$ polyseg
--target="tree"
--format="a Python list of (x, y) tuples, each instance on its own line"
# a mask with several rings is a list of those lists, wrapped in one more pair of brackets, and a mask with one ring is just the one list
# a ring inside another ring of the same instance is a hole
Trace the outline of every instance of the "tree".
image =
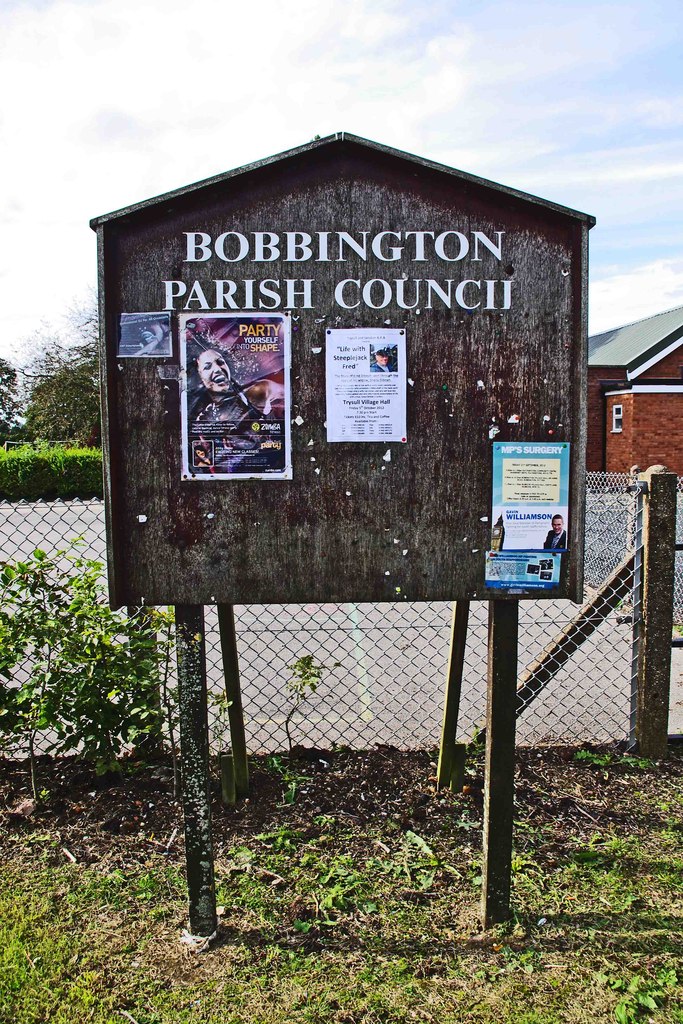
[(19, 396), (19, 384), (16, 370), (6, 359), (0, 358), (0, 444), (9, 439), (21, 431), (18, 416), (21, 410), (21, 404)]
[(26, 411), (26, 430), (33, 440), (68, 440), (87, 445), (99, 445), (101, 437), (99, 399), (98, 319), (95, 304), (92, 302), (71, 310), (65, 318), (66, 326), (61, 329), (46, 329), (26, 341), (24, 347), (27, 353), (27, 364), (22, 371), (28, 396)]
[(70, 357), (49, 376), (35, 382), (31, 389), (26, 415), (26, 429), (32, 439), (73, 441), (88, 446), (99, 445), (101, 436), (99, 419), (100, 415), (97, 382), (97, 361)]

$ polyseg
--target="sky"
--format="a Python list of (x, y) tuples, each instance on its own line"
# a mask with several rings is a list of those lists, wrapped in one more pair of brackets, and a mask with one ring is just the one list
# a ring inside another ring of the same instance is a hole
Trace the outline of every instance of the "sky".
[(96, 239), (87, 222), (93, 217), (341, 130), (426, 157), (596, 216), (590, 236), (589, 332), (594, 333), (683, 304), (683, 77), (680, 47), (683, 11), (681, 0), (604, 2), (417, 0), (265, 0), (240, 4), (211, 0), (0, 0), (0, 240), (0, 355), (11, 359), (40, 324), (59, 325), (67, 309), (86, 300), (96, 283)]

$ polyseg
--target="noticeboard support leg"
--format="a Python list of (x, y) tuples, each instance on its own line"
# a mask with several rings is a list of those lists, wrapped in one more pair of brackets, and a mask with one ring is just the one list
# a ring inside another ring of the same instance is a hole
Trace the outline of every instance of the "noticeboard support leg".
[(449, 787), (455, 791), (463, 786), (465, 746), (456, 742), (469, 614), (470, 602), (465, 599), (454, 603), (453, 610), (451, 638), (446, 684), (442, 730), (437, 775), (437, 788)]
[(510, 918), (510, 900), (514, 794), (518, 613), (518, 601), (490, 601), (489, 608), (486, 750), (485, 771), (482, 888), (482, 918), (484, 927), (488, 928)]
[(233, 774), (236, 799), (247, 798), (249, 791), (249, 773), (243, 711), (241, 695), (234, 612), (232, 605), (220, 604), (218, 608), (218, 617), (221, 647), (231, 739)]
[(182, 769), (182, 794), (184, 817), (190, 930), (194, 936), (211, 937), (217, 930), (216, 901), (211, 826), (208, 721), (203, 607), (194, 605), (175, 605), (179, 694), (179, 717)]

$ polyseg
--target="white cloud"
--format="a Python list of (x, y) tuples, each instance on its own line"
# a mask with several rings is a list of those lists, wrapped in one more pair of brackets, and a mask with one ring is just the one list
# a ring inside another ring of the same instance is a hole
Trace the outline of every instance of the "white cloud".
[(621, 326), (672, 308), (683, 305), (683, 258), (657, 260), (624, 273), (616, 269), (591, 283), (589, 297), (589, 333), (593, 334)]
[(638, 103), (633, 114), (649, 127), (666, 128), (683, 126), (683, 96), (678, 95), (671, 97), (659, 97), (643, 100)]
[(637, 0), (614, 4), (577, 0), (561, 7), (550, 0), (484, 1), (468, 7), (445, 0), (349, 0), (342, 5), (323, 0), (263, 0), (251, 5), (224, 4), (218, 0), (143, 2), (135, 0), (42, 0), (38, 3), (0, 3), (0, 88), (3, 98), (0, 138), (5, 156), (0, 168), (0, 231), (6, 240), (0, 265), (0, 350), (6, 353), (18, 333), (28, 333), (36, 319), (50, 318), (95, 279), (95, 246), (89, 218), (342, 129), (595, 213), (600, 223), (592, 238), (595, 254), (631, 221), (659, 236), (677, 206), (683, 209), (683, 149), (675, 131), (682, 118), (670, 91), (632, 68), (674, 37), (682, 9), (669, 0), (658, 0), (658, 19)]

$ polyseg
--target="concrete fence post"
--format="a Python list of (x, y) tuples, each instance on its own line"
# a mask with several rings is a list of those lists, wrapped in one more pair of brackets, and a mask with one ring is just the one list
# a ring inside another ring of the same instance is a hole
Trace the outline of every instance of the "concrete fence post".
[(647, 485), (643, 524), (643, 575), (642, 616), (638, 663), (638, 692), (636, 722), (636, 735), (639, 751), (644, 757), (657, 758), (664, 757), (667, 751), (673, 614), (677, 486), (677, 476), (659, 464), (650, 468), (639, 476)]

